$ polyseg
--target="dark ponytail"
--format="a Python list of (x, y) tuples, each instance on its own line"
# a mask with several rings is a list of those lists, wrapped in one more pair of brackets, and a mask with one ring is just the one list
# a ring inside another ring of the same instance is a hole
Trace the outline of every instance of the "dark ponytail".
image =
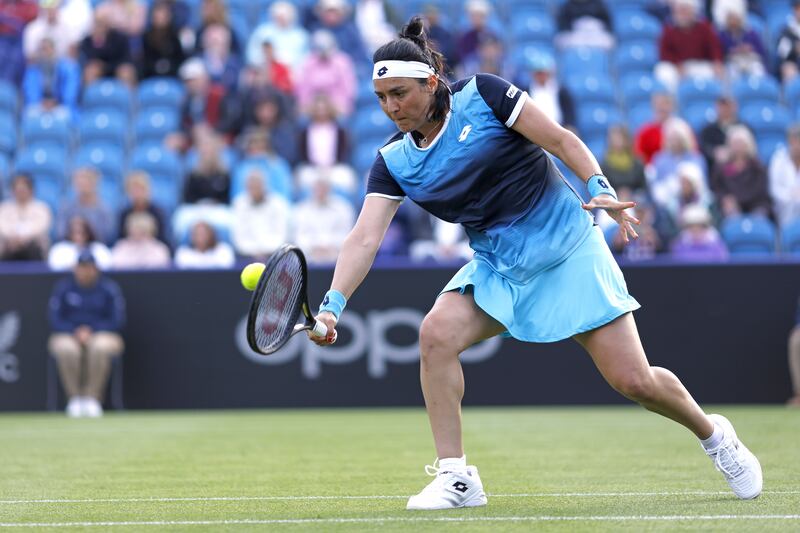
[[(416, 61), (424, 63), (432, 67), (438, 77), (438, 85), (434, 95), (434, 102), (428, 118), (433, 122), (443, 120), (450, 109), (450, 90), (446, 81), (443, 77), (445, 70), (445, 57), (433, 47), (424, 30), (423, 22), (420, 17), (414, 16), (402, 29), (399, 33), (399, 37), (380, 47), (373, 55), (373, 63), (386, 60)], [(424, 85), (428, 80), (419, 79), (419, 83)]]

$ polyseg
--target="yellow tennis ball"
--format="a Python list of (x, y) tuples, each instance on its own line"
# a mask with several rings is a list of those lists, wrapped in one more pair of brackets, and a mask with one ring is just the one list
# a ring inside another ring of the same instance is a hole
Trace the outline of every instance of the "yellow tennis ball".
[(250, 291), (255, 290), (258, 284), (260, 278), (265, 268), (265, 264), (257, 262), (247, 265), (242, 271), (240, 276), (241, 282), (244, 288)]

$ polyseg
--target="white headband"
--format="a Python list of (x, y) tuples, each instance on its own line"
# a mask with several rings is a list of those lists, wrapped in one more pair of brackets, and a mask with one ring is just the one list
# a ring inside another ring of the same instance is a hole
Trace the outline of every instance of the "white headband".
[(421, 78), (425, 79), (436, 73), (432, 67), (425, 63), (413, 61), (387, 60), (385, 61), (380, 61), (374, 64), (373, 75), (373, 80), (387, 78)]

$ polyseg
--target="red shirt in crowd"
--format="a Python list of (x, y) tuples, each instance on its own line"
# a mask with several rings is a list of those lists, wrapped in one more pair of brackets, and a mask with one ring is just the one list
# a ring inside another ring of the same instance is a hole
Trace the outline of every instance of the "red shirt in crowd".
[(705, 21), (697, 21), (692, 26), (681, 28), (669, 23), (665, 25), (660, 39), (659, 48), (660, 60), (678, 64), (688, 60), (701, 60), (721, 62), (723, 58), (722, 49), (718, 36), (709, 22)]

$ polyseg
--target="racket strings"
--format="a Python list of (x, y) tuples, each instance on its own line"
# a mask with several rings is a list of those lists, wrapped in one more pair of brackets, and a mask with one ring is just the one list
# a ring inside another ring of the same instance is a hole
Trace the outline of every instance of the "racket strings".
[(302, 283), (302, 264), (296, 254), (289, 253), (282, 256), (269, 274), (263, 295), (259, 303), (255, 331), (256, 342), (263, 351), (270, 351), (274, 347), (283, 343), (292, 333), (300, 311)]

